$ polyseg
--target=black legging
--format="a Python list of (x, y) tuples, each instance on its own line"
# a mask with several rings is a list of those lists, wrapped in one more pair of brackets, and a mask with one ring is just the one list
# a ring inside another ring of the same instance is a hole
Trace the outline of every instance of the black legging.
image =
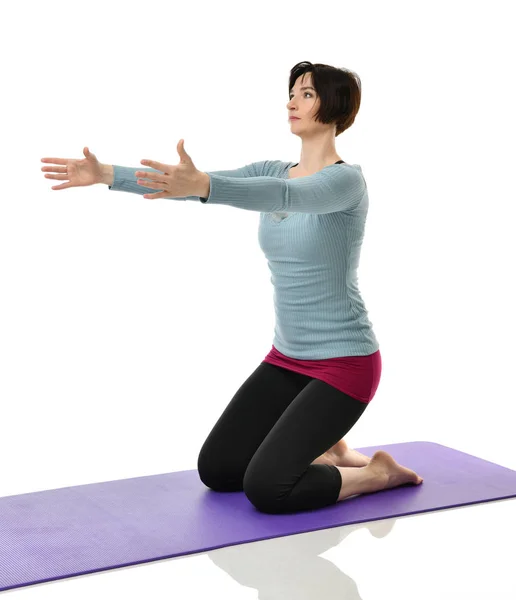
[(339, 470), (334, 466), (310, 463), (340, 440), (356, 423), (368, 405), (353, 398), (323, 381), (267, 363), (262, 362), (235, 394), (203, 444), (198, 460), (198, 470), (201, 481), (208, 487), (219, 492), (244, 491), (248, 499), (258, 510), (268, 513), (286, 513), (320, 508), (336, 503), (340, 492), (342, 481)]

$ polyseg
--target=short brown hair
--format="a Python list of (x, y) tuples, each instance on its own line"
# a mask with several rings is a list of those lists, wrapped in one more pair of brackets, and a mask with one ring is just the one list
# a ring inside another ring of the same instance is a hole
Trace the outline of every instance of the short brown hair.
[(324, 123), (337, 123), (336, 137), (352, 125), (359, 110), (361, 99), (361, 81), (359, 76), (354, 72), (347, 69), (342, 69), (319, 63), (313, 64), (305, 60), (295, 65), (291, 70), (289, 80), (289, 96), (297, 79), (305, 73), (311, 72), (313, 85), (320, 98), (320, 106), (314, 120)]

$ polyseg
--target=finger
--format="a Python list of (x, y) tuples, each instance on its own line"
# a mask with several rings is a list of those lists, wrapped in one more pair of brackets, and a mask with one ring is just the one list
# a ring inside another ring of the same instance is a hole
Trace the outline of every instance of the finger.
[(164, 175), (163, 173), (152, 172), (146, 171), (138, 171), (134, 174), (141, 179), (142, 178), (146, 178), (151, 179), (156, 181), (159, 180), (163, 181)]
[(65, 173), (67, 169), (67, 167), (60, 167), (54, 166), (56, 167), (43, 167), (40, 169), (44, 172), (52, 171), (53, 172), (61, 173)]
[(165, 197), (166, 195), (164, 192), (163, 193), (149, 194), (145, 194), (143, 197), (146, 199), (154, 200), (160, 198)]
[(69, 180), (70, 178), (68, 174), (61, 175), (48, 173), (44, 175), (47, 178), (61, 180)]
[(63, 165), (67, 165), (69, 161), (73, 160), (74, 159), (70, 159), (50, 158), (43, 158), (42, 157), (41, 162), (59, 164)]
[(73, 186), (69, 183), (65, 183), (65, 184), (58, 185), (56, 186), (52, 186), (51, 190), (58, 190), (68, 188)]
[(159, 182), (149, 181), (141, 179), (137, 179), (137, 184), (144, 187), (147, 187), (155, 189), (163, 189), (163, 184)]
[(163, 172), (164, 173), (165, 173), (169, 171), (171, 166), (166, 164), (155, 161), (145, 159), (141, 161), (141, 164)]

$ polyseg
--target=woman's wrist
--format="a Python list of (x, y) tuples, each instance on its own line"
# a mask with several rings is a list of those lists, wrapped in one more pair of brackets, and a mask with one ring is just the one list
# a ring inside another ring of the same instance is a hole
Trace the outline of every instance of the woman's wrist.
[(210, 183), (211, 185), (210, 176), (206, 173), (201, 171), (199, 189), (199, 193), (194, 194), (200, 196), (198, 197), (208, 198), (210, 194)]
[(101, 164), (101, 179), (100, 183), (102, 183), (110, 186), (113, 185), (114, 177), (114, 170), (113, 165), (109, 165)]

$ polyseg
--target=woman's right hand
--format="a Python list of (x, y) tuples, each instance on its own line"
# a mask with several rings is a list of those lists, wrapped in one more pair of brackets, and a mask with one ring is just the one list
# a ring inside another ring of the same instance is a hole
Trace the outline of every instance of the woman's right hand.
[(84, 147), (83, 151), (86, 158), (82, 159), (48, 158), (42, 158), (41, 162), (64, 166), (56, 166), (42, 167), (41, 170), (47, 172), (45, 177), (58, 180), (70, 180), (65, 183), (51, 187), (55, 190), (63, 189), (73, 187), (87, 186), (102, 182), (102, 166), (94, 155), (90, 152), (88, 147)]

